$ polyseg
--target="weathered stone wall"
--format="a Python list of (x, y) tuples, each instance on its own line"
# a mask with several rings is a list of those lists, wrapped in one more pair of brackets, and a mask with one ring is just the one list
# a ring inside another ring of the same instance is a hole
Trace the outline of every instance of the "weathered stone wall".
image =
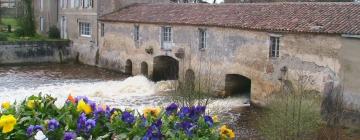
[[(82, 8), (82, 6), (78, 7), (71, 7), (70, 1), (67, 5), (62, 7), (59, 4), (59, 28), (62, 34), (67, 34), (65, 38), (71, 40), (72, 48), (72, 53), (77, 54), (80, 62), (91, 65), (95, 65), (95, 57), (97, 49), (98, 25), (97, 19), (98, 17), (97, 8), (99, 0), (93, 0), (93, 8)], [(90, 23), (91, 29), (91, 37), (85, 37), (80, 35), (79, 28), (79, 22), (85, 22)], [(63, 17), (66, 19), (65, 27), (63, 27), (62, 22)], [(61, 28), (65, 28), (65, 32), (63, 29)]]
[(72, 59), (73, 55), (71, 54), (70, 47), (68, 41), (59, 41), (45, 42), (43, 41), (39, 42), (25, 41), (23, 42), (0, 42), (0, 64), (8, 64), (27, 63), (31, 63), (54, 62), (64, 62)]
[[(34, 0), (33, 3), (34, 14), (35, 18), (34, 17), (36, 30), (39, 34), (47, 35), (48, 32), (50, 27), (52, 26), (56, 26), (58, 22), (58, 1), (52, 0), (43, 0), (43, 7), (41, 10), (40, 5), (41, 0)], [(44, 23), (44, 31), (41, 31), (40, 28), (40, 17), (43, 17), (45, 22)]]
[[(344, 97), (346, 105), (349, 108), (360, 111), (360, 58), (360, 38), (343, 38), (342, 40), (343, 46), (340, 52), (341, 56), (341, 58), (340, 56), (342, 66), (341, 69), (340, 76), (344, 86)], [(359, 117), (359, 121), (360, 123), (360, 119)]]
[[(171, 51), (165, 51), (161, 49), (160, 35), (161, 25), (140, 24), (140, 44), (136, 47), (133, 37), (134, 24), (126, 23), (117, 23), (109, 22), (105, 24), (105, 36), (99, 38), (100, 53), (99, 66), (121, 71), (125, 71), (125, 62), (130, 59), (133, 64), (133, 75), (141, 73), (141, 63), (146, 62), (149, 66), (149, 73), (152, 73), (154, 57), (164, 55), (170, 56), (179, 60), (180, 72), (180, 78), (188, 68), (195, 71), (195, 76), (211, 74), (216, 88), (216, 90), (224, 90), (226, 74), (238, 74), (251, 79), (251, 101), (260, 103), (264, 101), (265, 97), (279, 87), (280, 69), (285, 66), (288, 68), (288, 79), (296, 79), (300, 75), (309, 75), (315, 81), (309, 85), (316, 90), (323, 91), (325, 82), (326, 83), (337, 79), (336, 75), (340, 68), (340, 63), (338, 59), (338, 52), (341, 47), (341, 37), (337, 36), (324, 35), (294, 34), (281, 34), (280, 47), (280, 58), (274, 59), (269, 58), (270, 34), (266, 32), (248, 31), (235, 29), (211, 27), (177, 26), (172, 26), (173, 34), (173, 47)], [(207, 32), (207, 47), (204, 51), (199, 49), (199, 28), (204, 28)], [(174, 55), (181, 49), (185, 50), (185, 57), (181, 60)], [(146, 48), (153, 48), (153, 54), (146, 53)]]

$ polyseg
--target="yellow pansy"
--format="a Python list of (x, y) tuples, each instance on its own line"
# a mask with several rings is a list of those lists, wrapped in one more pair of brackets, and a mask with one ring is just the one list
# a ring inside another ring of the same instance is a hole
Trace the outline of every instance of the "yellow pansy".
[(84, 112), (86, 114), (90, 114), (92, 111), (91, 106), (87, 104), (82, 100), (81, 99), (78, 103), (77, 107), (77, 111), (82, 112)]
[(1, 106), (3, 110), (4, 109), (9, 109), (11, 106), (10, 102), (3, 102)]
[(26, 105), (28, 105), (26, 106), (30, 109), (34, 109), (36, 105), (35, 100), (28, 100)]
[(217, 115), (213, 115), (215, 116), (212, 116), (212, 118), (215, 123), (219, 122), (219, 119)]
[(161, 110), (159, 107), (154, 107), (156, 108), (145, 108), (143, 112), (144, 114), (144, 116), (146, 119), (149, 114), (152, 116), (156, 117), (160, 114)]
[(14, 128), (14, 127), (16, 124), (16, 118), (12, 115), (3, 115), (2, 117), (1, 115), (0, 122), (0, 128), (2, 128), (2, 133), (7, 133), (11, 132)]
[(220, 133), (221, 137), (226, 139), (227, 138), (234, 139), (235, 137), (235, 133), (232, 131), (234, 130), (232, 130), (226, 127), (228, 126), (224, 125), (220, 128)]

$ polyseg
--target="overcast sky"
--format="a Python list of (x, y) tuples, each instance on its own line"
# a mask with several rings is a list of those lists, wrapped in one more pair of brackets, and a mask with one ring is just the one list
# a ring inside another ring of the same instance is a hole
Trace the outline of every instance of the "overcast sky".
[[(225, 1), (223, 0), (216, 0), (218, 4), (219, 3)], [(214, 1), (212, 0), (204, 0), (210, 3), (212, 3)]]

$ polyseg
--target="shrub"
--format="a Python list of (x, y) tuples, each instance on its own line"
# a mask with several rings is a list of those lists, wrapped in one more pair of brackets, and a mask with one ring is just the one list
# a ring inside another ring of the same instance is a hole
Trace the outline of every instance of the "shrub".
[(54, 39), (59, 39), (60, 37), (60, 33), (59, 29), (55, 26), (53, 26), (49, 28), (49, 30), (48, 34), (49, 38)]
[(0, 41), (7, 41), (7, 35), (0, 33)]
[[(284, 87), (281, 92), (274, 95), (270, 97), (269, 101), (265, 109), (264, 114), (261, 118), (259, 122), (259, 129), (263, 136), (267, 139), (271, 140), (304, 139), (314, 139), (315, 134), (319, 127), (321, 122), (321, 116), (320, 112), (321, 104), (321, 98), (319, 94), (312, 91), (304, 89), (303, 83), (299, 82), (300, 84), (293, 87), (292, 86)], [(285, 83), (292, 85), (289, 81), (285, 80), (284, 84)]]

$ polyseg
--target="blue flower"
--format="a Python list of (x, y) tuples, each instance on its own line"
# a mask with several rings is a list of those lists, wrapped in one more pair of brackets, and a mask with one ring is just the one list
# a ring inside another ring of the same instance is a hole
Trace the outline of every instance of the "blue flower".
[(145, 136), (141, 139), (144, 140), (161, 140), (162, 138), (161, 128), (158, 127), (154, 124), (150, 126), (147, 130)]
[(87, 104), (89, 104), (92, 110), (96, 110), (96, 103), (94, 101), (90, 100), (87, 101), (87, 102), (84, 100)]
[(86, 132), (90, 132), (92, 128), (93, 129), (96, 125), (96, 121), (92, 119), (88, 119), (85, 124), (86, 128)]
[(58, 127), (59, 129), (60, 124), (59, 123), (56, 119), (51, 119), (48, 123), (48, 130), (51, 131), (55, 131)]
[(159, 119), (151, 125), (147, 130), (146, 134), (145, 135), (142, 139), (143, 140), (161, 140), (163, 136), (161, 132), (161, 129), (162, 123), (161, 119)]
[(85, 113), (82, 113), (79, 117), (77, 123), (77, 131), (80, 132), (84, 127), (87, 120)]
[(78, 101), (82, 100), (81, 99), (86, 103), (88, 103), (89, 99), (85, 96), (78, 96), (75, 98), (75, 102), (78, 103)]
[(172, 113), (176, 112), (178, 108), (178, 105), (174, 103), (170, 104), (167, 108), (166, 106), (166, 114), (169, 115)]
[(191, 136), (192, 134), (193, 129), (196, 127), (193, 123), (186, 121), (185, 121), (180, 124), (182, 129), (183, 129), (187, 136)]
[(124, 112), (123, 113), (121, 117), (122, 121), (123, 121), (129, 124), (133, 124), (135, 122), (135, 118), (134, 115), (133, 115), (130, 113), (126, 111)]
[(196, 106), (195, 109), (195, 113), (199, 114), (200, 115), (204, 114), (206, 109), (206, 106)]
[(189, 107), (182, 107), (180, 110), (179, 115), (180, 119), (184, 119), (184, 118), (189, 116), (187, 115), (189, 115), (191, 110), (190, 109)]
[(204, 116), (205, 123), (208, 124), (209, 127), (212, 127), (214, 123), (214, 122), (212, 118), (213, 117), (208, 116)]
[(27, 135), (28, 137), (29, 135), (29, 137), (35, 134), (36, 132), (44, 130), (43, 129), (43, 127), (39, 125), (35, 125), (34, 127), (34, 125), (30, 125), (27, 129), (27, 133), (26, 131)]
[(65, 132), (64, 136), (64, 140), (75, 140), (77, 136), (76, 137), (76, 133), (72, 132)]

